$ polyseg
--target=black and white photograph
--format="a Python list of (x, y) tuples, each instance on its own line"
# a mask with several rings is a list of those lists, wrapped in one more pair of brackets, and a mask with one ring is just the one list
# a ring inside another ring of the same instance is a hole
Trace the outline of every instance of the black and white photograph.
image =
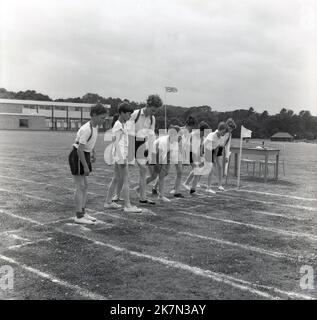
[[(104, 319), (122, 315), (140, 318), (151, 315), (188, 316), (203, 316), (212, 311), (206, 302), (222, 300), (317, 300), (317, 2), (313, 0), (160, 0), (64, 0), (0, 0), (0, 300), (99, 300), (113, 303), (105, 312)], [(136, 308), (132, 301), (155, 301), (150, 309), (139, 304)]]

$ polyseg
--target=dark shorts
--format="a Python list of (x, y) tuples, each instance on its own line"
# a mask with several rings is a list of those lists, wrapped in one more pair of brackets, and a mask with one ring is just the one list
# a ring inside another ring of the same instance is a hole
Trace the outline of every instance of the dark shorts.
[(142, 150), (143, 147), (144, 151), (143, 158), (142, 155), (142, 151), (140, 156), (140, 152), (139, 150), (138, 157), (142, 159), (143, 159), (147, 157), (148, 155), (148, 150), (144, 148), (146, 147), (141, 145), (145, 144), (145, 140), (142, 140), (135, 138), (135, 157), (137, 160), (137, 155), (138, 149)]
[(219, 147), (217, 148), (212, 150), (212, 162), (214, 162), (215, 158), (218, 157), (222, 156), (223, 154), (223, 147)]
[[(78, 148), (73, 147), (72, 151), (70, 153), (68, 158), (69, 162), (69, 164), (72, 175), (84, 175), (84, 168), (78, 156), (77, 149)], [(90, 172), (92, 171), (92, 167), (90, 159), (90, 153), (88, 152), (84, 152), (85, 159), (89, 168)]]

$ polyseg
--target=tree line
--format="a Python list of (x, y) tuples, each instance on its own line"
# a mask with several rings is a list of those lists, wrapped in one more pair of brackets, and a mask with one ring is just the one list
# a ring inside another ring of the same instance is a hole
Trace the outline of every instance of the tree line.
[[(233, 133), (233, 137), (239, 137), (240, 128), (241, 124), (252, 131), (252, 137), (263, 139), (268, 138), (277, 132), (288, 132), (297, 139), (305, 139), (312, 140), (317, 138), (317, 117), (311, 115), (310, 111), (306, 110), (302, 110), (297, 114), (290, 109), (282, 108), (278, 114), (271, 115), (266, 111), (259, 113), (255, 111), (253, 107), (246, 109), (240, 109), (225, 112), (213, 111), (211, 107), (206, 105), (187, 108), (179, 106), (166, 105), (167, 119), (167, 124), (183, 125), (189, 116), (193, 116), (199, 121), (206, 121), (214, 131), (217, 127), (218, 123), (232, 117), (237, 124), (237, 129)], [(118, 105), (123, 101), (127, 101), (136, 109), (145, 106), (144, 102), (137, 102), (126, 99), (114, 98), (110, 97), (106, 98), (94, 93), (88, 93), (81, 97), (52, 100), (49, 96), (38, 93), (34, 90), (30, 90), (15, 92), (0, 88), (0, 98), (7, 99), (16, 99), (46, 101), (86, 103), (101, 103), (111, 105), (110, 115), (116, 114)], [(164, 116), (165, 112), (163, 107), (158, 110), (156, 117), (156, 128), (164, 128), (165, 123)]]

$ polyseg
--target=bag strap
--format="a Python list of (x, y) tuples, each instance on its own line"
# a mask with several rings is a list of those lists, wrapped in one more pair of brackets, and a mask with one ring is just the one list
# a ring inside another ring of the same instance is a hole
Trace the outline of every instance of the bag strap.
[[(136, 119), (134, 120), (135, 124), (139, 119), (141, 112), (142, 108), (141, 108), (138, 113)], [(151, 126), (153, 122), (153, 115), (151, 115)]]
[[(89, 137), (87, 141), (87, 144), (89, 142), (92, 137), (93, 133), (93, 129), (91, 121), (89, 121), (90, 125), (91, 132)], [(76, 142), (74, 143), (79, 145), (79, 141), (74, 141)]]
[(91, 121), (90, 120), (90, 125), (91, 133), (87, 141), (88, 143), (92, 137), (93, 133), (93, 129)]

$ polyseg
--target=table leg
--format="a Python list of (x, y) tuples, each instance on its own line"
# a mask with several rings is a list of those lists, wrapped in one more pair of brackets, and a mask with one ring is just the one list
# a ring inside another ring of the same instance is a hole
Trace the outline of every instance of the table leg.
[(275, 179), (278, 180), (278, 176), (279, 164), (279, 154), (277, 154), (276, 157), (276, 166), (275, 175)]
[(267, 178), (268, 164), (268, 156), (269, 155), (265, 154), (265, 159), (264, 174), (264, 180), (265, 184), (267, 182)]

